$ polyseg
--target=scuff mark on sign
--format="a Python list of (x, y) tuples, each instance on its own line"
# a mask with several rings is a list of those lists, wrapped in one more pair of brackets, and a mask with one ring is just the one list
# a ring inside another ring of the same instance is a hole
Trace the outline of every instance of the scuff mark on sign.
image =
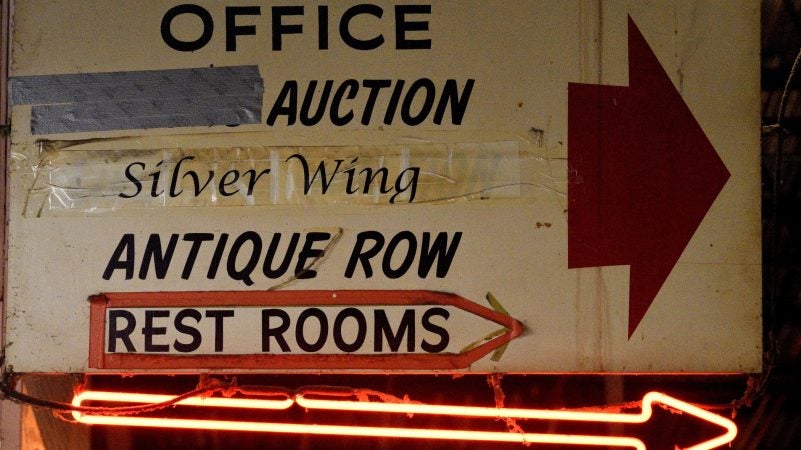
[(299, 279), (305, 279), (310, 272), (320, 266), (326, 258), (326, 257), (330, 255), (333, 248), (343, 235), (344, 230), (338, 227), (320, 254), (313, 257), (309, 263), (299, 272), (291, 275), (285, 280), (268, 288), (267, 291), (277, 290), (281, 289), (291, 284)]

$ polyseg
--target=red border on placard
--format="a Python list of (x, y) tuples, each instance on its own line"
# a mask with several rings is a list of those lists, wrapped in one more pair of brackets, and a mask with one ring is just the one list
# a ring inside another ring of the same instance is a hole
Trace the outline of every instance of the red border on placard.
[[(104, 293), (90, 297), (90, 322), (89, 367), (97, 369), (152, 370), (191, 369), (236, 369), (287, 370), (297, 369), (314, 370), (456, 370), (463, 369), (520, 335), (523, 329), (522, 324), (514, 318), (479, 305), (455, 294), (421, 290), (307, 290), (303, 291), (209, 291)], [(436, 305), (453, 306), (499, 324), (508, 329), (505, 333), (461, 353), (435, 354), (390, 354), (382, 355), (324, 354), (175, 355), (127, 353), (105, 353), (105, 329), (106, 309), (112, 308), (237, 306), (241, 307), (266, 306), (365, 306), (369, 305)]]

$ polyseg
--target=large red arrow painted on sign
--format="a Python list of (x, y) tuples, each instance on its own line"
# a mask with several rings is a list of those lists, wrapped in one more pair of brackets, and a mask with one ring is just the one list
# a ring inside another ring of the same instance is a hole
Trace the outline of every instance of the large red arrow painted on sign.
[(576, 268), (621, 265), (630, 265), (629, 320), (628, 333), (631, 337), (702, 220), (730, 176), (726, 168), (634, 22), (628, 18), (629, 87), (570, 83), (568, 97), (568, 268)]

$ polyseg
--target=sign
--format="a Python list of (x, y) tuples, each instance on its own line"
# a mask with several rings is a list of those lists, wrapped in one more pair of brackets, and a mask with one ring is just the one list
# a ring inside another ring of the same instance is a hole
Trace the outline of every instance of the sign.
[(9, 171), (5, 365), (17, 372), (190, 372), (216, 368), (246, 372), (300, 371), (746, 373), (762, 369), (758, 57), (758, 7), (745, 1), (714, 5), (694, 1), (626, 2), (414, 2), (258, 3), (157, 1), (149, 7), (82, 0), (59, 6), (35, 0), (14, 4), (10, 89), (12, 129)]
[[(522, 325), (510, 317), (451, 294), (411, 291), (272, 291), (171, 293), (159, 295), (125, 294), (108, 294), (92, 298), (90, 357), (91, 367), (116, 369), (217, 367), (262, 368), (312, 369), (348, 367), (354, 369), (415, 369), (436, 370), (463, 369), (517, 337), (522, 331)], [(458, 338), (469, 338), (472, 333), (475, 340), (458, 342)], [(237, 336), (233, 342), (225, 337)]]

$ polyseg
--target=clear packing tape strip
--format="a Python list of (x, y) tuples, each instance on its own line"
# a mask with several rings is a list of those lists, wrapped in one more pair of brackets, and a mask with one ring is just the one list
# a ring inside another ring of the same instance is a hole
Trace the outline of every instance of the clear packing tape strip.
[(301, 206), (395, 205), (529, 197), (554, 194), (565, 200), (566, 186), (564, 160), (550, 159), (526, 150), (517, 142), (317, 147), (294, 147), (248, 146), (199, 148), (107, 149), (54, 148), (40, 143), (34, 157), (18, 157), (16, 164), (29, 185), (23, 214), (27, 217), (81, 216), (124, 210), (184, 207)]

